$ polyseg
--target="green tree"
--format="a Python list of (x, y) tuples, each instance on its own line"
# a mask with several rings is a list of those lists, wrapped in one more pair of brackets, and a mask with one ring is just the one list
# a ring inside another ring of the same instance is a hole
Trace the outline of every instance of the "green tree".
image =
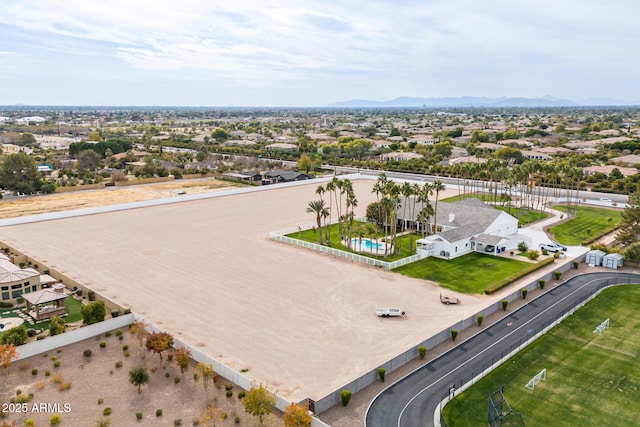
[(254, 386), (247, 392), (245, 398), (241, 400), (245, 408), (245, 411), (253, 416), (258, 416), (259, 418), (260, 426), (263, 426), (263, 416), (269, 414), (271, 410), (271, 407), (275, 405), (275, 398), (272, 393), (265, 388), (261, 383), (258, 388)]
[(25, 132), (20, 135), (20, 139), (18, 140), (17, 145), (24, 146), (32, 147), (36, 144), (36, 140), (33, 134), (32, 134), (28, 132)]
[(624, 209), (621, 214), (622, 220), (616, 239), (623, 244), (631, 244), (640, 241), (640, 193), (636, 192), (629, 195), (628, 202), (628, 207)]
[(514, 160), (514, 162), (519, 164), (523, 162), (524, 158), (521, 151), (519, 149), (511, 147), (503, 147), (495, 151), (495, 157), (499, 159), (506, 160)]
[(315, 213), (316, 217), (316, 222), (319, 234), (319, 241), (321, 245), (323, 241), (322, 236), (322, 219), (326, 216), (328, 212), (325, 206), (324, 200), (319, 200), (315, 201), (311, 201), (308, 206), (306, 210), (307, 213)]
[(145, 384), (149, 381), (149, 374), (145, 366), (142, 366), (131, 369), (129, 373), (129, 380), (131, 384), (138, 387), (139, 395), (141, 392), (141, 386)]
[(3, 188), (20, 193), (31, 194), (39, 190), (41, 183), (41, 177), (37, 170), (35, 160), (27, 154), (20, 152), (6, 156), (0, 170), (0, 184)]
[(100, 322), (104, 320), (106, 313), (105, 305), (103, 301), (96, 301), (89, 304), (85, 305), (81, 307), (81, 312), (83, 319), (83, 324), (88, 325)]
[(4, 333), (1, 340), (1, 344), (11, 344), (16, 347), (22, 345), (26, 342), (27, 338), (27, 333), (25, 325), (19, 325), (21, 326), (15, 327)]
[(182, 375), (184, 374), (184, 370), (188, 367), (191, 360), (191, 351), (186, 347), (180, 347), (175, 350), (174, 355), (174, 360), (176, 364), (180, 369)]
[(312, 169), (313, 171), (314, 165), (314, 161), (310, 158), (308, 154), (304, 153), (300, 156), (300, 157), (298, 161), (297, 166), (299, 170), (304, 171), (305, 174), (309, 174)]
[(86, 171), (94, 171), (100, 166), (101, 162), (101, 157), (98, 153), (93, 150), (88, 149), (80, 152), (77, 156), (77, 168), (80, 173), (84, 173)]
[(435, 202), (433, 212), (434, 210), (434, 228), (433, 232), (436, 233), (437, 231), (437, 210), (439, 195), (440, 192), (445, 190), (446, 188), (444, 184), (443, 184), (441, 180), (435, 180), (431, 188), (432, 191), (435, 192)]
[(50, 325), (49, 330), (50, 336), (52, 336), (64, 333), (66, 328), (66, 325), (64, 321), (61, 317), (57, 316), (53, 316), (50, 321)]

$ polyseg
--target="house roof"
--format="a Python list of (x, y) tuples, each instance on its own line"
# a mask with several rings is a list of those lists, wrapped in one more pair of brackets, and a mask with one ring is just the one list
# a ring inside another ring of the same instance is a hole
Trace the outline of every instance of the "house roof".
[(612, 253), (605, 255), (603, 258), (611, 259), (622, 260), (624, 259), (624, 256), (618, 253)]
[(470, 239), (486, 245), (488, 244), (496, 246), (500, 244), (504, 239), (503, 237), (499, 236), (482, 233)]
[(24, 294), (21, 296), (31, 304), (42, 304), (66, 298), (67, 295), (63, 292), (59, 292), (49, 288), (46, 288), (41, 290), (29, 293)]
[(16, 282), (29, 279), (35, 276), (39, 276), (41, 274), (33, 268), (21, 268), (12, 263), (9, 258), (3, 255), (0, 255), (0, 283), (7, 283)]

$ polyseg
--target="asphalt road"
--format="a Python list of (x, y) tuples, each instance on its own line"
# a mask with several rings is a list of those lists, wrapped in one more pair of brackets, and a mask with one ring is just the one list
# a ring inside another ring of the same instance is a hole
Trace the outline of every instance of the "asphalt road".
[(387, 388), (373, 400), (367, 411), (365, 419), (365, 427), (414, 427), (439, 425), (439, 406), (442, 400), (447, 400), (452, 388), (456, 394), (476, 376), (509, 355), (521, 345), (539, 335), (547, 328), (575, 309), (600, 290), (610, 285), (632, 283), (640, 283), (640, 275), (616, 272), (606, 273), (589, 273), (574, 277), (516, 310), (478, 334), (461, 343), (453, 349), (396, 382)]

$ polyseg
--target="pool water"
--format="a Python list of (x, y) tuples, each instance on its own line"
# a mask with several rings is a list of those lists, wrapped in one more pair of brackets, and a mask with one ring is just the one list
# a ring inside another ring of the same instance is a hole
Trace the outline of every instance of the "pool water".
[(361, 251), (366, 250), (370, 251), (373, 250), (377, 251), (380, 250), (384, 250), (384, 244), (380, 243), (374, 242), (369, 239), (364, 238), (364, 239), (355, 238), (351, 240), (353, 249)]

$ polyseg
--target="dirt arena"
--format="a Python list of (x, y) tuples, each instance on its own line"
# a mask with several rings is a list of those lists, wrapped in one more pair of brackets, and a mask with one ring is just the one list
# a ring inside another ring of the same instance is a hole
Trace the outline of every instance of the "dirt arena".
[[(305, 212), (308, 202), (316, 199), (318, 181), (292, 188), (271, 188), (265, 191), (20, 225), (0, 227), (0, 239), (44, 264), (51, 266), (138, 313), (150, 321), (238, 370), (248, 369), (247, 375), (292, 400), (319, 399), (450, 325), (475, 313), (489, 302), (485, 297), (449, 294), (462, 298), (461, 306), (443, 306), (439, 301), (440, 288), (433, 284), (272, 241), (268, 237), (268, 232), (313, 223), (315, 218)], [(374, 181), (361, 179), (353, 183), (359, 203), (356, 215), (363, 215), (367, 205), (376, 199), (371, 190)], [(409, 315), (401, 319), (380, 319), (375, 316), (375, 305), (401, 306)]]

